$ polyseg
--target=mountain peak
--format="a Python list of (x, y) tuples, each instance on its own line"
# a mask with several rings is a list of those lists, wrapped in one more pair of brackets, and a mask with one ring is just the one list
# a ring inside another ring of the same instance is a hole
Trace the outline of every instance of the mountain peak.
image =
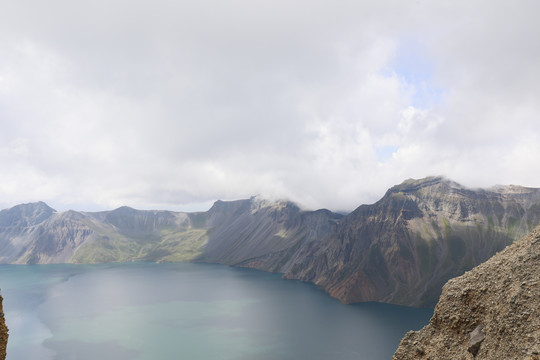
[(17, 205), (11, 208), (11, 209), (15, 209), (19, 208), (24, 209), (36, 209), (40, 210), (56, 212), (56, 210), (47, 205), (45, 202), (41, 201), (37, 201), (37, 202), (26, 203)]
[(17, 205), (11, 208), (0, 211), (0, 226), (31, 226), (39, 224), (47, 219), (57, 211), (50, 207), (46, 203), (39, 201), (40, 202), (29, 203)]
[(443, 176), (432, 176), (419, 179), (413, 179), (411, 178), (404, 181), (400, 184), (396, 185), (389, 189), (389, 193), (406, 192), (414, 192), (419, 190), (419, 189), (432, 187), (441, 186), (458, 189), (463, 189), (463, 186)]
[(280, 199), (276, 200), (265, 198), (259, 195), (253, 196), (248, 199), (229, 201), (218, 200), (214, 203), (209, 212), (213, 213), (221, 211), (234, 211), (241, 210), (245, 211), (250, 210), (253, 212), (266, 208), (274, 208), (279, 209), (289, 207), (297, 207), (295, 204), (287, 200)]
[(137, 210), (128, 206), (122, 206), (118, 208), (113, 210), (112, 212), (119, 213), (125, 213), (127, 214), (132, 213), (137, 211)]
[(294, 207), (298, 208), (298, 206), (292, 202), (287, 200), (282, 199), (278, 199), (274, 200), (265, 198), (260, 196), (254, 196), (250, 198), (251, 203), (252, 211), (257, 211), (261, 209), (266, 208), (280, 209), (288, 207)]

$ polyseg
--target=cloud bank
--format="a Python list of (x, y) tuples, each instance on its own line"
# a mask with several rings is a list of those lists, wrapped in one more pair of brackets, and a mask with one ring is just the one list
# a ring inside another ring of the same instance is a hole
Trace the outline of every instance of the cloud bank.
[(540, 81), (540, 26), (536, 20), (540, 5), (537, 1), (504, 2), (500, 1), (383, 1), (376, 4), (344, 0), (329, 1), (145, 1), (97, 0), (92, 2), (7, 0), (0, 16), (0, 205), (6, 207), (22, 202), (44, 200), (59, 209), (99, 210), (127, 204), (136, 208), (203, 209), (217, 199), (235, 199), (258, 195), (291, 199), (306, 208), (327, 208), (346, 211), (380, 198), (388, 187), (407, 178), (442, 174), (471, 187), (512, 183), (540, 187), (540, 132), (538, 128)]

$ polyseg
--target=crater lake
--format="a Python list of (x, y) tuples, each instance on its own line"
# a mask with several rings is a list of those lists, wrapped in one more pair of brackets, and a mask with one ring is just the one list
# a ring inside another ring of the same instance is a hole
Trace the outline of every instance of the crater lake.
[(4, 310), (9, 332), (7, 360), (39, 360), (167, 360), (171, 359), (216, 360), (389, 360), (406, 331), (419, 329), (428, 323), (433, 310), (374, 303), (343, 305), (312, 284), (281, 279), (280, 275), (219, 265), (191, 263), (116, 263), (95, 265), (58, 264), (54, 265), (0, 265), (0, 286), (4, 301)]

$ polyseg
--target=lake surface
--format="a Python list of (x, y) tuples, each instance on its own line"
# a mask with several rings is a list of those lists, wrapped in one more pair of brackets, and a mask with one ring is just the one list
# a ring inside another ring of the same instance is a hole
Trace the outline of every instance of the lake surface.
[(4, 311), (10, 332), (7, 360), (51, 359), (62, 360), (167, 360), (171, 359), (216, 360), (367, 360), (390, 359), (404, 333), (427, 324), (432, 313), (431, 309), (418, 309), (375, 303), (344, 305), (311, 284), (281, 279), (280, 275), (218, 265), (183, 263), (165, 264), (132, 263), (92, 265), (0, 265), (0, 285), (4, 299)]

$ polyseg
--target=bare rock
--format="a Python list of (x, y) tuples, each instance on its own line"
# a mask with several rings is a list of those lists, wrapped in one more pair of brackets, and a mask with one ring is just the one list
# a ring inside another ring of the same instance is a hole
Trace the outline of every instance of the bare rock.
[(4, 315), (3, 310), (2, 303), (3, 299), (1, 295), (0, 298), (0, 360), (5, 360), (6, 356), (6, 351), (8, 336), (8, 329), (5, 323)]
[(485, 339), (486, 335), (482, 332), (483, 326), (479, 325), (470, 333), (470, 337), (468, 345), (468, 351), (474, 355), (472, 356), (476, 356), (480, 348), (481, 343)]
[[(429, 324), (418, 332), (409, 332), (404, 338), (394, 355), (392, 360), (425, 359), (449, 360), (454, 359), (515, 359), (540, 360), (540, 226), (533, 231), (489, 260), (461, 276), (447, 281)], [(418, 347), (424, 350), (421, 354), (417, 351)]]

